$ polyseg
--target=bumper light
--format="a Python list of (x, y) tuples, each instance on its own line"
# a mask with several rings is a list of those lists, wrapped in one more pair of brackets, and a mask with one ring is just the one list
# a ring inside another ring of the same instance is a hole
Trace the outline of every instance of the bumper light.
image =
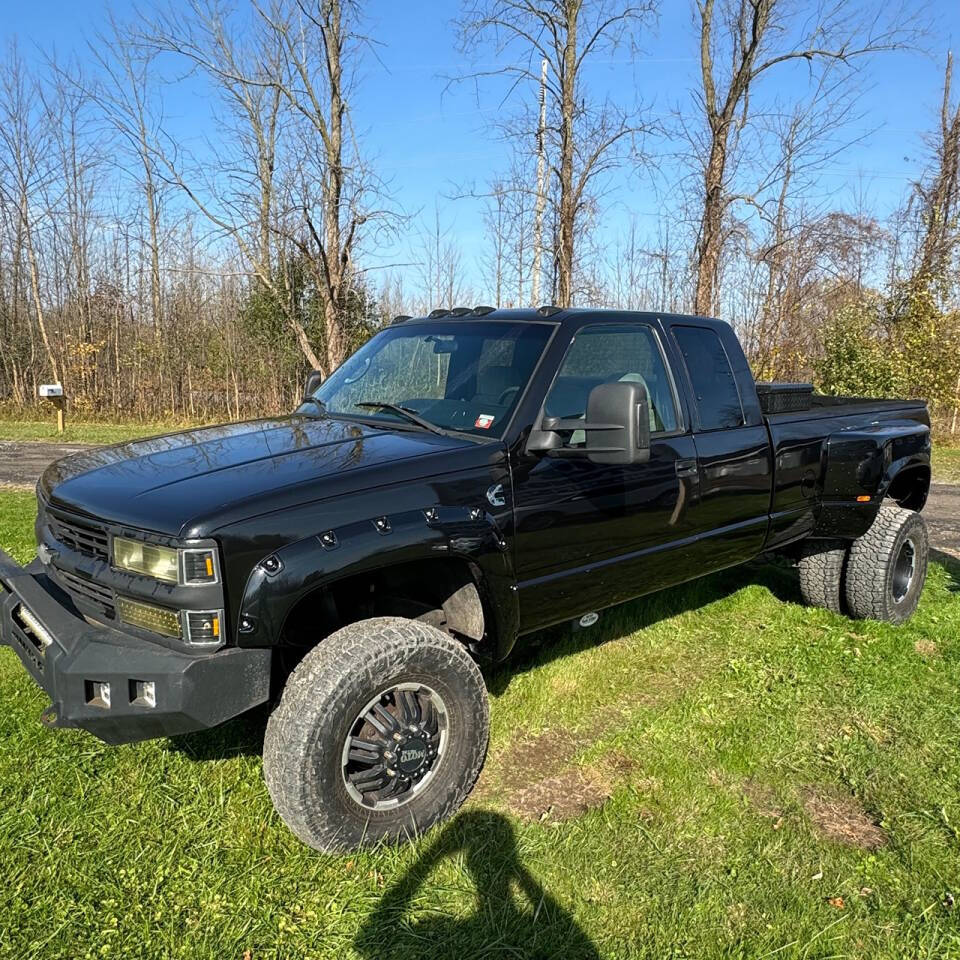
[(36, 640), (41, 654), (53, 643), (52, 637), (39, 621), (26, 607), (21, 604), (14, 613), (19, 619), (29, 630), (33, 635)]
[(166, 608), (131, 600), (127, 598), (117, 597), (116, 606), (120, 619), (124, 622), (169, 637), (180, 638), (182, 634), (180, 619), (177, 612)]
[(176, 549), (158, 546), (124, 538), (116, 537), (113, 542), (114, 565), (121, 570), (148, 576), (167, 582), (178, 583), (179, 554)]
[(222, 611), (206, 611), (202, 612), (186, 612), (186, 619), (187, 633), (186, 639), (191, 644), (207, 646), (219, 646), (222, 642)]

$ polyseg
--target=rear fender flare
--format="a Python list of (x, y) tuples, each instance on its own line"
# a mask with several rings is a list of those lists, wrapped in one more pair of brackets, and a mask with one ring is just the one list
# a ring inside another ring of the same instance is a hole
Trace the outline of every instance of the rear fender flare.
[[(863, 535), (875, 520), (881, 505), (898, 477), (909, 471), (923, 472), (928, 487), (931, 456), (931, 442), (929, 426), (912, 421), (894, 421), (857, 430), (843, 431), (829, 436), (825, 445), (825, 466), (821, 509), (813, 535), (855, 539)], [(920, 498), (920, 507), (926, 499), (925, 489)], [(861, 502), (858, 497), (870, 497)]]

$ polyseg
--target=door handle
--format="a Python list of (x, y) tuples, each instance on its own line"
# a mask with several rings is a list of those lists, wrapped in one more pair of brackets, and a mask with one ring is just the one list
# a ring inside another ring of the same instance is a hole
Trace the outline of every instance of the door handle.
[(697, 477), (697, 461), (694, 459), (679, 459), (675, 461), (675, 471), (678, 478)]

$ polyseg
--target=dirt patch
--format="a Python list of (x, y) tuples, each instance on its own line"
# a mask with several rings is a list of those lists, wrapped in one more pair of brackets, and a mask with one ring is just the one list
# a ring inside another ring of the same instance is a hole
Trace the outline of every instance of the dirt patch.
[(939, 651), (936, 643), (930, 640), (924, 639), (918, 639), (914, 645), (915, 651), (919, 654), (925, 657), (934, 657), (938, 655)]
[(613, 749), (597, 758), (589, 769), (573, 765), (576, 754), (592, 745), (600, 731), (592, 728), (589, 732), (575, 734), (552, 730), (514, 743), (486, 769), (473, 793), (474, 800), (500, 803), (521, 818), (533, 822), (544, 820), (567, 820), (599, 807), (610, 797), (616, 785), (631, 781), (637, 764), (620, 749)]
[[(576, 731), (550, 730), (512, 743), (490, 760), (472, 795), (474, 801), (495, 803), (528, 820), (569, 819), (602, 805), (619, 785), (630, 783), (644, 792), (653, 792), (659, 784), (637, 778), (635, 762), (622, 750), (613, 748), (594, 758), (589, 769), (573, 765), (577, 754), (589, 749), (622, 724), (638, 708), (653, 708), (688, 685), (690, 676), (664, 676), (654, 689), (635, 690), (617, 702), (597, 709), (584, 726)], [(563, 680), (554, 683), (554, 692), (570, 695), (576, 688), (575, 681)]]
[(625, 780), (630, 779), (631, 775), (637, 768), (636, 762), (620, 749), (614, 749), (600, 757), (598, 763), (611, 778), (618, 780)]
[(587, 744), (587, 740), (576, 737), (565, 731), (549, 730), (535, 737), (518, 741), (510, 746), (499, 759), (496, 765), (500, 772), (500, 783), (508, 792), (517, 792), (526, 788), (533, 782), (543, 780), (555, 774), (570, 763), (577, 751)]
[(609, 787), (587, 776), (581, 770), (569, 769), (557, 775), (545, 778), (517, 792), (511, 799), (510, 806), (517, 815), (526, 820), (533, 822), (545, 820), (566, 820), (578, 817), (590, 810), (601, 807), (611, 795)]
[(778, 820), (783, 817), (784, 812), (777, 799), (775, 791), (768, 786), (751, 779), (745, 782), (743, 786), (743, 794), (755, 811), (762, 817)]
[(830, 840), (867, 850), (875, 850), (885, 846), (888, 841), (886, 833), (869, 815), (857, 799), (852, 796), (828, 795), (811, 788), (804, 792), (803, 801), (804, 809), (817, 831)]

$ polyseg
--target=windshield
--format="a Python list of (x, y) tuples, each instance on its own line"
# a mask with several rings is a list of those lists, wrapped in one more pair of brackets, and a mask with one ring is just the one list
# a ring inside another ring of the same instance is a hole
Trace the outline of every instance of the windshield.
[(500, 437), (520, 397), (552, 331), (552, 325), (535, 323), (468, 322), (455, 321), (407, 324), (383, 330), (346, 361), (312, 395), (329, 415), (366, 418), (392, 424), (416, 425), (416, 417), (438, 428), (484, 436)]

